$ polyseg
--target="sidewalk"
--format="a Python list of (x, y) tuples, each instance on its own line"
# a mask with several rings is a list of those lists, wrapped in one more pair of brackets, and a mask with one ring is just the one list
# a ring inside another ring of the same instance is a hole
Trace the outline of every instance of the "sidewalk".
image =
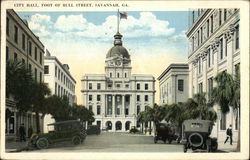
[(233, 142), (233, 143), (231, 146), (229, 142), (228, 141), (225, 145), (224, 142), (218, 142), (218, 151), (221, 152), (219, 151), (224, 152), (237, 152), (235, 151), (237, 146), (237, 142)]
[(10, 152), (20, 150), (26, 147), (28, 143), (28, 139), (27, 138), (26, 142), (12, 141), (6, 141), (5, 144), (6, 148), (5, 146), (6, 149), (6, 152)]

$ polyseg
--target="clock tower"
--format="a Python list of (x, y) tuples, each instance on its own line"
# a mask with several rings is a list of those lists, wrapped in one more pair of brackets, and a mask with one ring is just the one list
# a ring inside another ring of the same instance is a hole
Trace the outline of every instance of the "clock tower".
[(122, 46), (122, 36), (118, 31), (114, 36), (114, 45), (108, 52), (106, 56), (105, 65), (106, 63), (105, 68), (106, 76), (109, 78), (129, 78), (131, 75), (131, 63), (130, 56), (127, 50), (127, 49)]

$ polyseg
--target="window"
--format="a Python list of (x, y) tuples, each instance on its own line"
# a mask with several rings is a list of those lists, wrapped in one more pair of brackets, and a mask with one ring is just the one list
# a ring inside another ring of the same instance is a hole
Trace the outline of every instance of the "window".
[(219, 27), (222, 23), (222, 12), (220, 8), (219, 13)]
[(97, 105), (97, 115), (100, 115), (101, 113), (101, 106), (99, 105)]
[(197, 32), (198, 36), (197, 38), (198, 40), (198, 47), (200, 44), (200, 32), (198, 30), (198, 34)]
[(29, 70), (31, 73), (32, 68), (30, 63), (29, 66)]
[(207, 20), (207, 39), (209, 36), (209, 20)]
[(22, 34), (22, 49), (25, 50), (25, 36), (26, 35)]
[(9, 18), (7, 16), (6, 21), (6, 33), (9, 37)]
[(89, 101), (92, 101), (92, 95), (89, 95)]
[(192, 37), (192, 51), (194, 51), (194, 37)]
[(14, 61), (17, 61), (18, 60), (18, 56), (17, 53), (14, 53)]
[(63, 80), (63, 72), (61, 72), (61, 83)]
[(6, 45), (6, 61), (8, 61), (9, 57), (9, 49)]
[(140, 85), (141, 84), (137, 83), (137, 90), (140, 90)]
[(213, 77), (212, 77), (208, 79), (208, 97), (210, 98), (212, 93), (213, 87)]
[(44, 67), (44, 74), (49, 74), (49, 67), (50, 66), (46, 65)]
[(227, 9), (224, 9), (224, 21), (226, 21), (227, 17)]
[(225, 56), (227, 56), (227, 53), (228, 41), (229, 40), (225, 39)]
[(127, 73), (125, 73), (125, 78), (127, 78)]
[(199, 93), (202, 93), (203, 91), (203, 84), (201, 83), (198, 84), (198, 89)]
[(146, 102), (148, 101), (148, 95), (144, 95), (146, 96), (144, 97)]
[(110, 73), (110, 78), (112, 78), (112, 73)]
[(223, 38), (221, 38), (220, 41), (220, 59), (223, 59)]
[(208, 67), (212, 66), (211, 65), (211, 58), (210, 47), (208, 50), (208, 55), (207, 53), (208, 59)]
[(42, 52), (40, 52), (40, 63), (42, 66), (42, 59), (43, 61), (42, 56)]
[(55, 95), (57, 92), (57, 83), (55, 83)]
[(201, 44), (203, 41), (203, 28), (201, 26)]
[(184, 80), (183, 79), (179, 79), (178, 82), (178, 90), (180, 91), (184, 91)]
[(32, 56), (32, 44), (29, 40), (29, 55)]
[(139, 114), (140, 110), (140, 106), (138, 104), (137, 106), (137, 116)]
[(145, 90), (148, 90), (148, 84), (146, 82), (145, 86)]
[(40, 82), (42, 82), (42, 72), (40, 72)]
[(37, 60), (37, 47), (35, 47), (35, 60)]
[(92, 105), (89, 105), (89, 111), (92, 111), (93, 109)]
[(201, 56), (198, 60), (198, 73), (201, 73)]
[(235, 29), (236, 29), (235, 36), (236, 34), (235, 39), (235, 49), (239, 49), (239, 25), (237, 25)]
[(37, 69), (35, 67), (35, 80), (37, 83)]
[(220, 126), (220, 130), (226, 130), (226, 114), (222, 113), (221, 114)]
[(129, 88), (129, 84), (125, 84), (125, 88)]
[(58, 96), (60, 96), (60, 85), (58, 85)]
[(211, 29), (210, 30), (212, 35), (213, 31), (213, 14), (211, 17)]
[(17, 44), (18, 42), (18, 30), (17, 26), (14, 26), (14, 40)]
[(137, 101), (140, 101), (140, 95), (137, 95)]
[(101, 95), (97, 95), (97, 101), (101, 101)]
[(25, 61), (22, 57), (22, 64), (25, 64)]
[(55, 77), (57, 77), (57, 66), (55, 66)]
[(120, 74), (118, 73), (117, 73), (117, 77), (118, 79)]
[(89, 83), (89, 88), (91, 91), (92, 87), (92, 83)]
[(108, 83), (108, 88), (112, 88), (112, 83)]
[(97, 83), (97, 89), (101, 89), (101, 84), (99, 83)]
[(59, 68), (58, 77), (59, 81), (60, 79), (60, 72), (61, 72)]

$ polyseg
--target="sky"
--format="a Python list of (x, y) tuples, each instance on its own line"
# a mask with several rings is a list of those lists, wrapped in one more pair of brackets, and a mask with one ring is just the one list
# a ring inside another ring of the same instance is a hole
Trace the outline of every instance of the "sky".
[[(44, 45), (50, 52), (52, 56), (56, 56), (63, 64), (68, 64), (70, 68), (70, 72), (76, 81), (76, 95), (78, 104), (83, 104), (81, 89), (82, 89), (81, 80), (82, 76), (87, 73), (105, 73), (104, 67), (105, 65), (105, 58), (108, 51), (113, 45), (114, 38), (113, 37), (117, 31), (117, 11), (115, 12), (17, 12), (20, 17), (27, 20), (30, 28), (40, 39)], [(152, 74), (157, 79), (162, 72), (172, 63), (183, 63), (187, 62), (188, 52), (188, 42), (185, 33), (188, 28), (188, 11), (132, 11), (127, 13), (128, 17), (120, 20), (119, 31), (123, 36), (123, 45), (128, 51), (131, 57), (132, 73), (137, 74)], [(155, 102), (159, 103), (159, 81), (156, 81), (156, 93)]]

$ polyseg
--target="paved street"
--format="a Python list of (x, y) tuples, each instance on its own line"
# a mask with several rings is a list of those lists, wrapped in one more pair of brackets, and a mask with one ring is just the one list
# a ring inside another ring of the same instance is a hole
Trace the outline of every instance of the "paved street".
[[(99, 135), (88, 135), (84, 143), (78, 146), (73, 146), (70, 142), (58, 143), (51, 146), (47, 149), (41, 150), (34, 150), (28, 152), (183, 152), (183, 146), (174, 142), (171, 144), (165, 144), (161, 141), (154, 145), (153, 136), (148, 136), (137, 134), (133, 134), (118, 132), (115, 133), (111, 132), (103, 132)], [(219, 144), (219, 152), (228, 152), (233, 151), (233, 148), (235, 148), (236, 144), (231, 145), (227, 144)], [(18, 145), (12, 145), (7, 143), (7, 151), (10, 151), (21, 146), (25, 146), (25, 142), (14, 142)], [(188, 152), (192, 152), (192, 150), (188, 150)], [(205, 152), (203, 151), (195, 151), (198, 152)]]

